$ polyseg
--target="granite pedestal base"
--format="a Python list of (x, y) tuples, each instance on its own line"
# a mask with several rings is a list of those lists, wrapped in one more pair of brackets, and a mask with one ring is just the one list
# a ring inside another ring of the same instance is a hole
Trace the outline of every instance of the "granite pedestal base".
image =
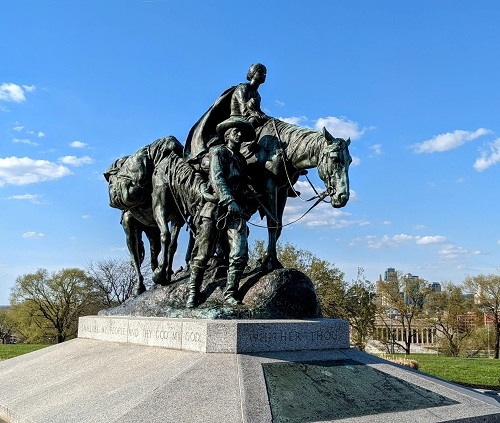
[[(144, 423), (209, 423), (310, 423), (317, 422), (368, 423), (432, 423), (445, 422), (500, 423), (500, 404), (492, 398), (346, 347), (344, 333), (319, 337), (307, 348), (311, 333), (326, 333), (338, 324), (338, 330), (343, 331), (344, 323), (323, 319), (311, 321), (289, 321), (222, 322), (216, 330), (209, 320), (194, 330), (192, 321), (181, 321), (176, 349), (140, 344), (134, 332), (140, 324), (127, 318), (126, 328), (115, 321), (103, 326), (92, 318), (81, 319), (80, 325), (83, 337), (8, 360), (0, 363), (0, 418), (10, 423)], [(156, 321), (150, 319), (146, 325), (140, 318), (145, 340), (157, 339), (153, 331), (158, 329), (158, 339), (165, 337), (172, 323), (164, 322), (166, 330)], [(200, 341), (194, 347), (187, 334), (200, 333)], [(119, 342), (105, 339), (114, 335), (126, 337)], [(213, 341), (220, 336), (232, 340), (227, 342)], [(250, 352), (237, 352), (241, 349), (254, 349)], [(335, 348), (325, 348), (329, 341)]]
[(152, 346), (164, 347), (172, 349), (213, 353), (248, 353), (273, 351), (321, 350), (349, 348), (349, 331), (348, 322), (337, 319), (277, 320), (226, 320), (138, 317), (87, 316), (79, 319), (78, 338), (85, 338)]

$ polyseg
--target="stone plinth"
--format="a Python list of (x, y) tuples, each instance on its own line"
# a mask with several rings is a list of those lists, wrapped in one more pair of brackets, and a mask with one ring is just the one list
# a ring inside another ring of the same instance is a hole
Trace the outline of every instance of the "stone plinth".
[(283, 351), (349, 349), (349, 331), (348, 322), (336, 319), (278, 320), (241, 320), (177, 319), (145, 317), (136, 317), (86, 316), (79, 319), (78, 337), (107, 341), (153, 346), (182, 350), (215, 353), (246, 353)]

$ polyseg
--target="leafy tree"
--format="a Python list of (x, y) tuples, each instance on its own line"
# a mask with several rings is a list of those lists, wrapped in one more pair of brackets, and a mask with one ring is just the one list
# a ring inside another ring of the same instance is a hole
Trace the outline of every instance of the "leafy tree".
[(494, 358), (498, 360), (500, 353), (500, 275), (490, 274), (486, 275), (480, 274), (480, 275), (467, 277), (464, 283), (465, 288), (471, 293), (475, 294), (475, 301), (481, 311), (493, 317), (494, 354)]
[[(86, 270), (87, 275), (91, 278), (97, 291), (101, 293), (103, 307), (111, 307), (121, 304), (132, 295), (133, 287), (137, 278), (135, 270), (127, 256), (123, 258), (113, 258), (90, 262)], [(148, 265), (143, 265), (140, 270), (145, 279), (145, 284), (152, 272)], [(147, 258), (144, 262), (148, 262)]]
[(426, 299), (425, 306), (426, 314), (429, 316), (427, 320), (428, 324), (435, 329), (438, 336), (441, 341), (440, 346), (445, 353), (452, 356), (459, 356), (466, 339), (474, 332), (474, 327), (470, 325), (465, 324), (462, 317), (467, 316), (471, 313), (473, 318), (477, 317), (472, 311), (474, 307), (470, 300), (465, 297), (460, 286), (449, 284), (443, 284), (442, 291), (430, 292)]
[(411, 345), (414, 341), (415, 333), (414, 329), (418, 326), (418, 318), (421, 314), (426, 297), (430, 290), (424, 280), (417, 278), (407, 278), (398, 273), (398, 277), (392, 280), (378, 282), (379, 296), (377, 300), (378, 309), (377, 313), (381, 321), (389, 328), (389, 321), (395, 318), (401, 325), (403, 333), (403, 342), (395, 341), (392, 338), (392, 342), (404, 350), (406, 354), (411, 354)]
[(349, 321), (352, 329), (351, 334), (353, 344), (360, 350), (364, 350), (368, 340), (373, 333), (374, 329), (377, 306), (374, 302), (375, 296), (375, 289), (372, 283), (367, 280), (364, 275), (364, 269), (358, 268), (357, 278), (347, 289), (344, 295), (343, 309), (344, 318)]
[(4, 344), (8, 342), (11, 336), (14, 332), (15, 325), (10, 315), (8, 310), (0, 310), (0, 335), (1, 343)]
[(13, 309), (13, 316), (16, 316), (24, 336), (28, 339), (32, 339), (31, 329), (38, 328), (36, 336), (54, 337), (57, 343), (59, 343), (76, 336), (79, 316), (89, 314), (93, 314), (99, 309), (99, 296), (94, 287), (92, 279), (81, 269), (69, 268), (50, 274), (46, 269), (40, 269), (33, 273), (18, 277), (12, 290), (10, 302)]

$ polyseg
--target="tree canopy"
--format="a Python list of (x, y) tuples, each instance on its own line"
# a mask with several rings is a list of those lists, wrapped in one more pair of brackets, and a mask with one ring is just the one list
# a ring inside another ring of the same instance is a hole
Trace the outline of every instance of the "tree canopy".
[(11, 294), (12, 316), (16, 319), (18, 331), (30, 342), (46, 342), (52, 338), (59, 343), (76, 336), (79, 316), (89, 314), (95, 314), (100, 308), (99, 294), (95, 288), (92, 280), (83, 270), (74, 268), (67, 268), (51, 274), (45, 269), (39, 269), (34, 273), (21, 276), (17, 278)]

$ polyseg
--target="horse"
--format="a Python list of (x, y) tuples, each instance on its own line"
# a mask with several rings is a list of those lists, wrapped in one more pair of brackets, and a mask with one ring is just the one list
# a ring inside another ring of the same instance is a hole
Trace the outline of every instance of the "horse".
[(331, 205), (335, 208), (340, 208), (346, 205), (350, 197), (348, 170), (352, 159), (349, 152), (350, 139), (335, 138), (324, 128), (319, 131), (287, 123), (277, 119), (271, 118), (257, 130), (257, 136), (252, 149), (254, 153), (248, 159), (248, 173), (253, 187), (259, 195), (261, 216), (266, 216), (268, 231), (268, 241), (267, 250), (262, 262), (262, 268), (269, 270), (283, 267), (277, 257), (276, 245), (283, 226), (282, 219), (287, 197), (296, 195), (293, 186), (301, 175), (308, 169), (317, 167), (319, 176), (325, 184), (327, 190), (319, 198), (330, 196)]
[[(182, 154), (182, 146), (175, 137), (169, 136), (155, 141), (149, 145), (143, 147), (130, 156), (125, 156), (117, 160), (103, 173), (108, 185), (110, 206), (122, 210), (122, 218), (121, 222), (126, 235), (127, 244), (131, 258), (137, 277), (133, 290), (134, 295), (139, 295), (146, 290), (140, 268), (144, 257), (144, 246), (142, 242), (142, 233), (146, 234), (150, 242), (151, 262), (154, 283), (164, 285), (168, 284), (172, 269), (172, 259), (177, 245), (170, 242), (171, 235), (168, 223), (161, 220), (159, 225), (156, 221), (152, 196), (153, 190), (152, 186), (153, 172), (160, 162), (171, 154)], [(159, 261), (159, 252), (163, 252), (162, 256)], [(175, 233), (176, 240), (179, 233)]]

